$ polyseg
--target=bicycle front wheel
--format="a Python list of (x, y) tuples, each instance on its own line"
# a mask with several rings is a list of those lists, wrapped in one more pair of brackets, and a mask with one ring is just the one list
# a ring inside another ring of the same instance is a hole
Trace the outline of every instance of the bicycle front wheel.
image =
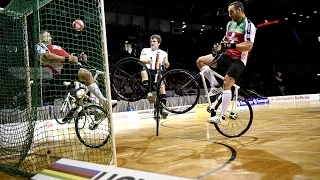
[[(252, 123), (253, 119), (253, 111), (251, 106), (249, 102), (244, 98), (240, 96), (239, 96), (237, 101), (231, 101), (230, 106), (231, 108), (228, 109), (226, 116), (226, 123), (223, 125), (213, 123), (217, 131), (222, 135), (229, 138), (235, 137), (239, 137), (246, 133), (249, 129)], [(218, 110), (221, 109), (221, 105)]]
[[(151, 75), (149, 70), (144, 63), (142, 63), (139, 59), (132, 57), (127, 57), (117, 62), (112, 70), (110, 77), (111, 85), (112, 88), (117, 95), (117, 96), (126, 101), (131, 101), (129, 102), (137, 101), (145, 97), (149, 91), (149, 90), (151, 86)], [(147, 84), (143, 85), (142, 82), (142, 76), (141, 72), (145, 70), (147, 73), (148, 79)]]
[(173, 69), (166, 72), (161, 78), (157, 85), (158, 91), (158, 98), (160, 94), (160, 90), (161, 86), (165, 86), (166, 91), (168, 95), (165, 105), (161, 100), (161, 104), (163, 108), (172, 113), (180, 114), (185, 113), (189, 111), (194, 108), (194, 107), (198, 102), (200, 95), (200, 87), (198, 82), (194, 75), (190, 72), (186, 70), (180, 69)]
[(86, 146), (92, 148), (98, 148), (106, 144), (109, 140), (110, 134), (110, 130), (108, 118), (108, 112), (104, 110), (101, 106), (94, 105), (90, 105), (83, 108), (75, 119), (75, 128), (76, 134), (81, 143)]

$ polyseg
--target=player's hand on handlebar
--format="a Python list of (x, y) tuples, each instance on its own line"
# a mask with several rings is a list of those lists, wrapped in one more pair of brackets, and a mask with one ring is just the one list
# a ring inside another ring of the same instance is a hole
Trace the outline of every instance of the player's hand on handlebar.
[(69, 55), (69, 62), (72, 63), (76, 63), (74, 64), (78, 63), (78, 57), (76, 56), (71, 55), (70, 57)]
[(87, 61), (87, 56), (83, 51), (79, 56), (79, 60), (82, 61)]

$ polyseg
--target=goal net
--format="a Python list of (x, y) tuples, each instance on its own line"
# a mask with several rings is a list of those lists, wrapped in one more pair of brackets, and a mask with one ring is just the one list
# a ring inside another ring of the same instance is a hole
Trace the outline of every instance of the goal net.
[[(55, 121), (54, 117), (61, 118), (56, 115), (60, 105), (61, 99), (71, 90), (62, 84), (62, 80), (55, 76), (55, 71), (41, 62), (35, 46), (39, 41), (39, 32), (44, 30), (50, 33), (52, 37), (52, 44), (59, 46), (70, 54), (78, 55), (83, 52), (88, 56), (87, 64), (109, 74), (106, 41), (103, 25), (104, 18), (103, 5), (103, 0), (12, 0), (12, 2), (0, 12), (0, 95), (0, 169), (7, 172), (26, 175), (33, 175), (48, 167), (57, 160), (61, 158), (66, 158), (102, 164), (116, 164), (110, 120), (99, 124), (104, 128), (101, 133), (107, 133), (111, 135), (107, 143), (99, 148), (90, 148), (83, 145), (76, 136), (73, 120), (61, 126)], [(108, 75), (97, 79), (97, 84), (104, 96), (110, 98)], [(81, 19), (85, 25), (84, 31), (75, 31), (72, 27), (72, 22), (77, 19)], [(75, 71), (66, 71), (72, 77)]]

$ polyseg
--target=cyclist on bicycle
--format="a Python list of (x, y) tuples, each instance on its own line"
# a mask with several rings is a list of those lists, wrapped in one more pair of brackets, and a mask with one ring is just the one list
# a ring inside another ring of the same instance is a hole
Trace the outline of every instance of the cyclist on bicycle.
[[(155, 34), (150, 37), (150, 48), (143, 48), (140, 55), (140, 59), (150, 70), (153, 82), (154, 81), (155, 81), (157, 70), (163, 65), (167, 68), (169, 67), (168, 56), (167, 52), (163, 51), (164, 50), (159, 49), (160, 44), (162, 40), (160, 36), (156, 34)], [(165, 86), (163, 83), (160, 88), (160, 99), (163, 104), (166, 104), (166, 93)], [(141, 72), (142, 79), (142, 83), (143, 85), (148, 86), (148, 76), (146, 71), (145, 70)], [(148, 93), (147, 98), (150, 103), (153, 103), (154, 99), (150, 88)], [(162, 109), (162, 113), (164, 120), (168, 114), (168, 112), (164, 109)], [(157, 63), (157, 61), (160, 61), (160, 64)], [(151, 87), (153, 87), (153, 83), (152, 82)]]
[[(51, 69), (55, 79), (69, 80), (70, 81), (75, 80), (79, 80), (85, 83), (90, 93), (94, 94), (98, 98), (100, 103), (104, 108), (108, 108), (107, 100), (101, 92), (92, 75), (91, 72), (86, 69), (81, 67), (78, 63), (79, 60), (87, 60), (87, 56), (83, 53), (79, 57), (71, 55), (58, 45), (52, 45), (52, 37), (48, 31), (42, 31), (39, 33), (40, 37), (40, 42), (36, 46), (37, 53), (40, 55), (40, 60), (42, 65), (50, 69)], [(118, 102), (116, 100), (112, 100), (112, 106)]]
[(254, 24), (245, 16), (243, 4), (239, 0), (231, 3), (228, 7), (229, 15), (232, 20), (227, 23), (226, 34), (220, 44), (214, 44), (214, 51), (217, 52), (223, 49), (226, 50), (226, 53), (222, 55), (220, 59), (210, 67), (217, 68), (226, 67), (228, 69), (224, 78), (223, 87), (223, 91), (222, 89), (212, 73), (212, 71), (208, 65), (214, 60), (214, 53), (204, 56), (199, 57), (196, 63), (198, 67), (201, 71), (205, 69), (204, 75), (210, 81), (211, 87), (209, 95), (217, 94), (223, 92), (222, 97), (222, 104), (221, 115), (208, 118), (208, 122), (211, 122), (221, 124), (225, 124), (225, 116), (230, 102), (232, 98), (232, 94), (231, 89), (232, 87), (240, 76), (246, 65), (249, 52), (250, 52), (253, 46), (254, 41), (256, 32), (256, 28)]

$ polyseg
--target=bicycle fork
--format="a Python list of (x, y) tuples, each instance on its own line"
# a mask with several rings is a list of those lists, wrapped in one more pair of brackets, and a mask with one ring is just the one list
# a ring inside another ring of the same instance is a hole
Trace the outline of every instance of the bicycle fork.
[(205, 70), (202, 70), (200, 73), (201, 77), (205, 92), (209, 106), (209, 108), (210, 110), (215, 108), (216, 103), (215, 105), (212, 105), (211, 100), (208, 93), (208, 89), (206, 84), (206, 80), (204, 74)]

